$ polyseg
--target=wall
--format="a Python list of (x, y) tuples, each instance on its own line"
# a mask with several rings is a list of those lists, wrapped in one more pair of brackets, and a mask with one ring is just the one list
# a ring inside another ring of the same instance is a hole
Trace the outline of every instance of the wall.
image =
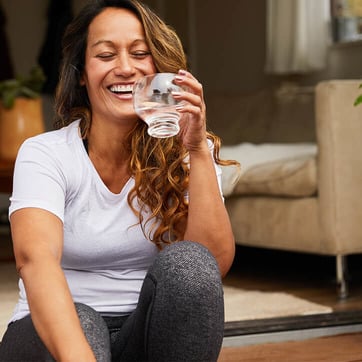
[[(234, 143), (241, 140), (260, 142), (266, 139), (278, 140), (289, 139), (297, 141), (296, 135), (301, 135), (302, 139), (312, 138), (310, 128), (313, 123), (313, 96), (302, 96), (297, 87), (312, 87), (320, 80), (334, 78), (361, 78), (362, 42), (347, 46), (332, 46), (329, 51), (327, 68), (323, 71), (306, 76), (278, 77), (267, 75), (264, 71), (265, 43), (265, 22), (266, 0), (144, 0), (157, 11), (176, 29), (185, 45), (193, 72), (203, 84), (208, 104), (209, 123), (213, 130), (220, 134), (226, 143)], [(46, 14), (49, 0), (1, 0), (7, 16), (7, 28), (11, 49), (11, 53), (16, 72), (25, 74), (35, 63), (43, 41), (47, 23)], [(44, 96), (44, 110), (47, 128), (51, 129), (52, 107), (52, 96)], [(87, 0), (73, 0), (73, 8), (76, 13)], [(228, 108), (230, 103), (235, 109), (229, 109), (230, 116), (226, 119), (223, 115), (223, 108)], [(292, 134), (293, 122), (298, 126), (297, 131)], [(269, 118), (274, 118), (273, 127), (267, 122)], [(291, 85), (292, 92), (288, 91), (288, 83)], [(225, 128), (225, 123), (230, 121), (230, 126)]]
[[(181, 38), (190, 57), (191, 67), (209, 93), (220, 92), (252, 92), (277, 83), (284, 81), (286, 77), (272, 77), (264, 73), (265, 41), (265, 22), (266, 0), (225, 0), (221, 2), (217, 0), (145, 0), (145, 2), (161, 13), (171, 25), (175, 27)], [(1, 0), (7, 15), (7, 27), (12, 56), (16, 71), (20, 73), (26, 73), (35, 62), (42, 44), (47, 23), (46, 14), (49, 0)], [(335, 77), (361, 77), (362, 42), (352, 47), (340, 46), (331, 48), (329, 55), (328, 67), (325, 71), (304, 77), (299, 77), (297, 81), (303, 84), (313, 84), (319, 80)], [(87, 0), (73, 0), (74, 12), (77, 12)]]
[[(25, 74), (36, 64), (44, 40), (48, 22), (47, 17), (47, 12), (50, 0), (1, 0), (2, 5), (6, 15), (6, 25), (7, 33), (14, 70), (16, 74)], [(52, 96), (43, 95), (43, 106), (44, 118), (46, 129), (52, 129), (53, 105)], [(87, 0), (73, 0), (73, 11), (76, 12), (85, 4)]]
[(192, 39), (198, 52), (192, 60), (197, 75), (204, 86), (208, 108), (208, 122), (212, 130), (222, 137), (223, 143), (254, 142), (302, 142), (315, 140), (314, 115), (314, 86), (321, 80), (336, 78), (362, 78), (362, 42), (340, 45), (331, 45), (328, 52), (326, 69), (308, 75), (276, 76), (265, 73), (264, 68), (266, 41), (266, 0), (226, 0), (222, 2), (215, 0), (195, 0), (188, 3), (194, 6), (196, 23), (195, 37)]
[[(36, 64), (39, 53), (44, 40), (45, 33), (47, 25), (47, 12), (49, 0), (0, 0), (7, 18), (6, 26), (11, 56), (13, 63), (15, 74), (26, 74), (32, 66)], [(53, 105), (52, 96), (43, 95), (43, 110), (46, 129), (52, 129)], [(7, 207), (9, 203), (9, 195), (5, 194), (0, 194), (0, 210)], [(85, 0), (73, 0), (73, 8), (74, 12), (78, 11), (81, 6), (87, 1)]]
[(222, 1), (210, 0), (208, 1), (195, 1), (197, 25), (196, 23), (197, 69), (198, 75), (210, 92), (226, 91), (231, 92), (248, 92), (262, 87), (268, 82), (264, 73), (265, 41), (265, 0), (250, 0), (246, 1), (232, 0)]

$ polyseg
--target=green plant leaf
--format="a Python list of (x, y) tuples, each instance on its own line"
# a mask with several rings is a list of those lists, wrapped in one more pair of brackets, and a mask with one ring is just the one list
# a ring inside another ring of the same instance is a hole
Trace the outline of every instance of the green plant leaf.
[(41, 67), (35, 67), (33, 68), (32, 68), (28, 77), (23, 80), (22, 84), (26, 87), (34, 91), (35, 92), (40, 93), (45, 82), (46, 78)]
[(29, 98), (35, 98), (39, 97), (39, 93), (27, 87), (23, 86), (19, 89), (19, 94), (24, 97)]
[(7, 89), (2, 95), (2, 102), (5, 108), (12, 108), (15, 102), (15, 98), (17, 97), (17, 89), (15, 88), (11, 88), (13, 89)]
[(356, 98), (356, 99), (354, 103), (354, 106), (356, 106), (362, 103), (362, 94), (360, 95)]
[(15, 79), (11, 79), (5, 80), (0, 82), (0, 99), (3, 104), (5, 108), (10, 108), (13, 106), (16, 97), (36, 98), (40, 96), (42, 88), (45, 82), (46, 78), (41, 67), (37, 66), (31, 69), (27, 77), (22, 76), (18, 75)]

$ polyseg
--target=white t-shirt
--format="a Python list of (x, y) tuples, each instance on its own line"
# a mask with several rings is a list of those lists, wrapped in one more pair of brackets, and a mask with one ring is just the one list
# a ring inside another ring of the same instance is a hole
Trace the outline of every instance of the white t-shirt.
[[(15, 166), (13, 192), (10, 205), (9, 214), (21, 208), (32, 207), (44, 209), (53, 213), (63, 221), (64, 229), (64, 246), (62, 260), (62, 266), (74, 301), (89, 305), (104, 315), (127, 315), (135, 309), (143, 280), (148, 269), (158, 252), (156, 246), (145, 238), (138, 221), (127, 201), (127, 195), (134, 185), (134, 179), (130, 178), (119, 194), (112, 193), (104, 184), (89, 158), (79, 135), (79, 120), (69, 125), (59, 130), (48, 132), (26, 140), (19, 150)], [(28, 314), (29, 310), (23, 282), (19, 279), (20, 296), (11, 320), (17, 320)], [(221, 183), (221, 169), (216, 166), (219, 183)]]

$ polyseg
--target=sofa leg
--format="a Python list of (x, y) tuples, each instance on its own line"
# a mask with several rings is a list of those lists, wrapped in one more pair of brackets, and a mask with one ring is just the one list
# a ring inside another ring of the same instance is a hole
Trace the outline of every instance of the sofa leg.
[(349, 293), (348, 289), (347, 274), (347, 256), (345, 255), (337, 255), (336, 258), (336, 262), (337, 284), (337, 290), (339, 299), (343, 299), (347, 298)]

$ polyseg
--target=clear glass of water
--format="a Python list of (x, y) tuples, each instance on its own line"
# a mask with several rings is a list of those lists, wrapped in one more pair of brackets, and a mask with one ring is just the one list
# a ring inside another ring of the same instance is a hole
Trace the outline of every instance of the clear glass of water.
[(148, 134), (153, 137), (160, 138), (165, 138), (177, 135), (180, 129), (179, 126), (180, 113), (177, 112), (176, 108), (185, 105), (185, 101), (178, 101), (172, 96), (172, 92), (180, 92), (184, 90), (173, 82), (176, 73), (156, 73), (141, 78), (134, 83), (133, 92), (133, 102), (134, 108), (139, 117), (147, 123), (148, 127)]

